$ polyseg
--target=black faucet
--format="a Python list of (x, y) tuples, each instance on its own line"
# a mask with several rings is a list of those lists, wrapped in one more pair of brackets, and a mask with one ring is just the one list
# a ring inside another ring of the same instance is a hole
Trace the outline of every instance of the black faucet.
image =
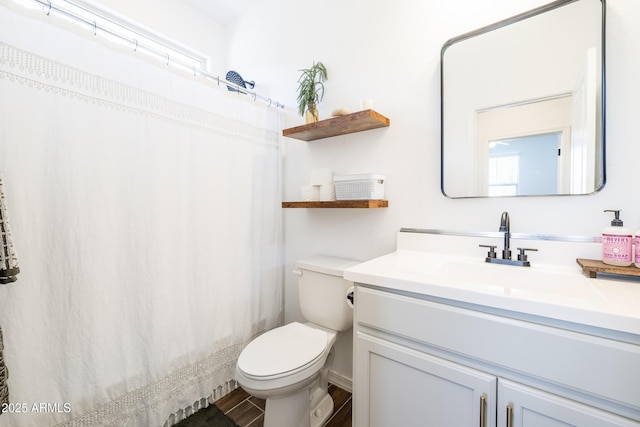
[(502, 258), (497, 258), (495, 250), (497, 246), (493, 245), (478, 245), (481, 247), (486, 247), (490, 249), (485, 260), (486, 262), (530, 267), (530, 263), (527, 258), (526, 251), (537, 251), (537, 249), (525, 248), (517, 248), (519, 252), (516, 260), (511, 260), (510, 237), (511, 239), (510, 224), (510, 220), (508, 212), (502, 212), (500, 223), (499, 232), (503, 233), (504, 239), (504, 246), (502, 252)]
[(502, 212), (499, 231), (504, 233), (504, 247), (502, 253), (502, 258), (506, 260), (511, 260), (510, 239), (511, 235), (510, 230), (510, 221), (508, 212)]

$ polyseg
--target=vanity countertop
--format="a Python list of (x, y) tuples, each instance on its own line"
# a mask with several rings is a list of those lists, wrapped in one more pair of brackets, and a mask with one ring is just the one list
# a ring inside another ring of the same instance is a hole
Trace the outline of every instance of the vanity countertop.
[(614, 278), (590, 278), (583, 274), (580, 266), (534, 264), (530, 267), (520, 267), (485, 263), (481, 256), (463, 256), (421, 251), (399, 249), (395, 252), (360, 264), (346, 270), (344, 274), (345, 279), (360, 283), (369, 284), (385, 289), (445, 299), (548, 318), (616, 331), (640, 335), (640, 281)]

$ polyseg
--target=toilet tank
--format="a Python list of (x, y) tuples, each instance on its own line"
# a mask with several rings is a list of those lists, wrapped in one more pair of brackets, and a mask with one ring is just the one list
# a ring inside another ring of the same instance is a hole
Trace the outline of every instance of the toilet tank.
[(343, 279), (343, 271), (360, 263), (352, 260), (321, 256), (315, 256), (296, 261), (296, 266), (299, 273), (298, 283), (299, 303), (302, 314), (307, 321), (335, 331), (343, 331), (348, 329), (352, 326), (353, 318), (353, 309), (348, 305), (347, 294), (354, 282)]

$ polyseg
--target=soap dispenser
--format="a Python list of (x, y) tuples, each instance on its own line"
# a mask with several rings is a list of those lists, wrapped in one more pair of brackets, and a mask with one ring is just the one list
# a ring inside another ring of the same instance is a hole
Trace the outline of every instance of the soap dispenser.
[(607, 264), (617, 266), (628, 266), (632, 264), (633, 260), (633, 237), (630, 229), (623, 227), (623, 222), (620, 218), (620, 210), (606, 210), (603, 212), (613, 212), (615, 215), (615, 219), (611, 221), (611, 226), (603, 228), (602, 237), (602, 261)]
[(635, 250), (635, 266), (639, 268), (640, 268), (640, 229), (638, 229), (636, 233), (634, 238)]

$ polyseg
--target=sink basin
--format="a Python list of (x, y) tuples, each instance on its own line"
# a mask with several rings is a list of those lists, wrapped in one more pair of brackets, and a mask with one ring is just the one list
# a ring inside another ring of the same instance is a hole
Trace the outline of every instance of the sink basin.
[(461, 261), (457, 260), (447, 260), (430, 272), (429, 276), (435, 283), (468, 289), (481, 288), (482, 292), (514, 296), (530, 296), (557, 298), (599, 298), (597, 291), (593, 288), (587, 278), (572, 271), (546, 269), (535, 267), (524, 267), (496, 264), (491, 264), (478, 260)]
[(345, 278), (354, 282), (414, 295), (422, 295), (427, 298), (436, 298), (521, 313), (540, 317), (636, 334), (640, 334), (640, 281), (634, 282), (619, 278), (601, 277), (596, 279), (585, 276), (577, 264), (548, 264), (536, 262), (530, 267), (524, 267), (485, 263), (484, 258), (412, 249), (403, 249), (357, 265), (345, 271)]
[(345, 271), (345, 279), (395, 293), (413, 295), (435, 302), (442, 300), (491, 309), (501, 310), (548, 319), (618, 331), (640, 336), (640, 277), (631, 281), (628, 277), (600, 275), (596, 278), (587, 277), (576, 262), (576, 258), (598, 259), (602, 245), (594, 242), (517, 239), (517, 246), (535, 248), (539, 251), (531, 254), (531, 267), (485, 263), (485, 250), (477, 248), (479, 244), (502, 244), (497, 238), (438, 233), (398, 232), (398, 250), (357, 265)]

